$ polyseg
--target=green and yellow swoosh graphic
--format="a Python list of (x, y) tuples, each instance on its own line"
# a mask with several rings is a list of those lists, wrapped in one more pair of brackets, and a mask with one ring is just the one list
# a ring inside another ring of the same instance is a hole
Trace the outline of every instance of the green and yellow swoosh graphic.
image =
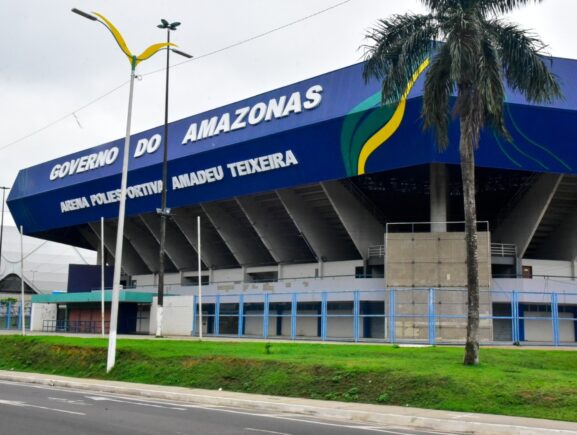
[(381, 98), (380, 91), (374, 94), (352, 109), (345, 118), (341, 132), (341, 150), (346, 170), (348, 176), (361, 175), (365, 173), (366, 164), (371, 154), (383, 144), (397, 131), (404, 117), (407, 98), (418, 78), (429, 64), (429, 59), (426, 59), (415, 72), (407, 85), (399, 102), (396, 106), (392, 105), (381, 106), (367, 113), (371, 109), (379, 105)]

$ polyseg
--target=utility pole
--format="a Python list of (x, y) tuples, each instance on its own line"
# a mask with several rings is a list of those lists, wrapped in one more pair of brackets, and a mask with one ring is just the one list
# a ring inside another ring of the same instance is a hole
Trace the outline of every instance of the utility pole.
[[(181, 51), (172, 48), (166, 50), (166, 68), (165, 91), (165, 106), (164, 129), (162, 144), (163, 144), (162, 183), (161, 208), (156, 210), (160, 217), (160, 241), (158, 282), (157, 299), (156, 334), (157, 338), (162, 337), (163, 309), (165, 259), (166, 255), (165, 251), (166, 235), (166, 219), (170, 214), (170, 210), (167, 206), (167, 178), (168, 142), (168, 120), (169, 98), (169, 80), (170, 52), (172, 51), (187, 58), (192, 58), (192, 56)], [(170, 31), (176, 31), (181, 22), (175, 22), (169, 23), (166, 19), (161, 19), (161, 24), (156, 27), (167, 30), (167, 47), (170, 47)]]
[(23, 235), (23, 226), (20, 226), (20, 252), (21, 256), (20, 260), (21, 296), (20, 300), (21, 326), (21, 330), (22, 336), (26, 336), (25, 315), (25, 292), (24, 269), (24, 258)]
[(6, 191), (10, 189), (11, 188), (5, 187), (1, 187), (0, 185), (0, 190), (2, 190), (2, 204), (1, 208), (0, 227), (0, 271), (1, 273), (2, 255), (2, 251), (3, 231), (4, 222), (5, 204), (5, 197)]

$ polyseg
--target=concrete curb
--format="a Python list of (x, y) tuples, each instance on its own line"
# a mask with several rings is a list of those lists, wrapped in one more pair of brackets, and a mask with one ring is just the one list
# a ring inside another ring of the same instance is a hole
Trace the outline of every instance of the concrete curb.
[(176, 401), (197, 405), (233, 407), (251, 411), (265, 411), (313, 417), (334, 421), (406, 427), (417, 429), (443, 431), (452, 433), (525, 435), (538, 434), (577, 434), (577, 424), (568, 422), (504, 416), (431, 410), (399, 407), (290, 398), (219, 391), (192, 389), (122, 382), (72, 378), (59, 376), (7, 371), (0, 371), (0, 380), (70, 388), (95, 392), (110, 393), (146, 398)]

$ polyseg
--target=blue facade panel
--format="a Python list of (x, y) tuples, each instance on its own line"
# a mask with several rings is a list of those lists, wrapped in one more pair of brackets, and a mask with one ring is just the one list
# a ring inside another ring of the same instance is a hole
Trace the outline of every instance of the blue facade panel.
[[(451, 125), (451, 144), (444, 153), (438, 152), (432, 132), (423, 132), (420, 115), (423, 75), (415, 83), (406, 105), (380, 106), (379, 83), (364, 83), (361, 74), (362, 65), (358, 64), (217, 109), (171, 123), (169, 127), (168, 205), (173, 208), (287, 187), (434, 162), (458, 164), (458, 123)], [(22, 225), (26, 234), (43, 233), (99, 220), (101, 216), (112, 219), (118, 215), (118, 194), (124, 139), (115, 141), (20, 171), (8, 199), (8, 204), (17, 225)], [(513, 137), (512, 143), (499, 138), (490, 131), (484, 131), (476, 157), (477, 166), (542, 172), (577, 173), (577, 153), (573, 148), (577, 142), (577, 88), (569, 86), (577, 71), (577, 61), (555, 59), (552, 65), (564, 88), (565, 98), (550, 105), (530, 105), (513, 92), (508, 92), (506, 113), (507, 125)], [(132, 135), (127, 216), (153, 211), (160, 207), (162, 126)]]

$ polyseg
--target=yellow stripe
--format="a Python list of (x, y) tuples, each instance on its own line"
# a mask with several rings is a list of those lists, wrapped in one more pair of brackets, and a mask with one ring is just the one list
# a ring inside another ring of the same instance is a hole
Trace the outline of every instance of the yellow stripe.
[(364, 144), (361, 150), (358, 163), (358, 175), (365, 174), (365, 168), (367, 160), (373, 152), (393, 135), (400, 125), (404, 116), (406, 105), (406, 101), (409, 94), (417, 79), (429, 64), (429, 59), (426, 59), (419, 67), (410, 80), (391, 119)]
[(137, 58), (137, 64), (144, 60), (148, 59), (160, 50), (166, 47), (171, 46), (176, 46), (175, 44), (171, 43), (158, 43), (150, 46), (141, 53)]
[(100, 18), (106, 25), (111, 32), (116, 41), (123, 52), (128, 57), (129, 61), (132, 61), (132, 54), (128, 48), (126, 43), (124, 39), (116, 27), (105, 17), (103, 15), (93, 11), (93, 14)]

